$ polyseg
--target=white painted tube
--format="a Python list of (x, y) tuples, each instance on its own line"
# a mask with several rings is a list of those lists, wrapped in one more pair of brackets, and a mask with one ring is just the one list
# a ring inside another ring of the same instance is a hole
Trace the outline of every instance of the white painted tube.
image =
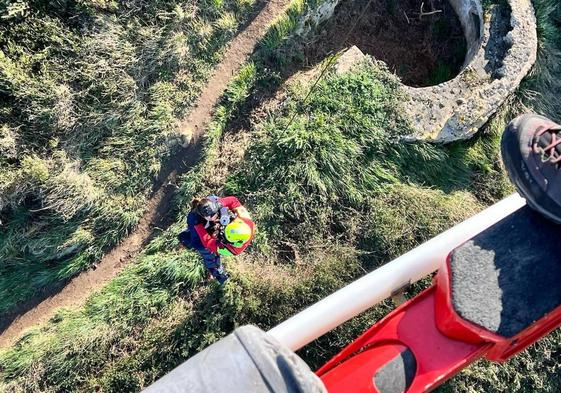
[(268, 331), (274, 337), (281, 343), (293, 350), (297, 350), (353, 317), (391, 296), (393, 292), (407, 284), (415, 282), (437, 270), (452, 250), (476, 235), (525, 205), (525, 200), (517, 194), (513, 194), (474, 216), (437, 236), (332, 294)]

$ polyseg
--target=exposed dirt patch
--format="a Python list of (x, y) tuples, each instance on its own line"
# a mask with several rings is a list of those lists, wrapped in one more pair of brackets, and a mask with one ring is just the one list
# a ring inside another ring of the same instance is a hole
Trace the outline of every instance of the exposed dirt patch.
[(199, 160), (201, 151), (201, 138), (217, 104), (232, 76), (236, 74), (242, 64), (252, 52), (256, 43), (265, 33), (270, 24), (284, 9), (288, 4), (288, 0), (271, 0), (264, 3), (262, 9), (248, 25), (236, 37), (229, 46), (223, 59), (216, 69), (187, 119), (181, 125), (181, 130), (187, 133), (193, 133), (190, 145), (180, 150), (167, 164), (159, 182), (155, 185), (153, 195), (148, 204), (146, 212), (136, 229), (116, 247), (102, 258), (95, 268), (82, 273), (63, 285), (53, 288), (9, 313), (0, 316), (0, 346), (8, 346), (26, 329), (48, 320), (57, 308), (78, 306), (84, 303), (88, 296), (105, 285), (139, 254), (143, 247), (153, 236), (155, 227), (164, 227), (170, 223), (169, 212), (175, 189), (171, 184), (175, 183), (177, 176), (191, 167)]
[[(310, 66), (320, 62), (328, 55), (355, 45), (363, 52), (387, 63), (390, 69), (402, 78), (403, 83), (412, 86), (426, 86), (438, 84), (450, 79), (458, 74), (464, 61), (466, 53), (466, 42), (460, 22), (448, 0), (373, 0), (368, 6), (369, 0), (342, 1), (335, 10), (334, 14), (304, 46), (304, 52)], [(368, 7), (347, 40), (343, 42), (348, 32), (362, 14), (367, 4)]]

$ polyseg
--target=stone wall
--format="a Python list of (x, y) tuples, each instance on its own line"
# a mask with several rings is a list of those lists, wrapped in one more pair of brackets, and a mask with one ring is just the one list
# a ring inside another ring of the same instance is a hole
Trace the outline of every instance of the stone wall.
[(531, 0), (509, 0), (510, 10), (499, 7), (494, 8), (486, 17), (482, 44), (473, 59), (455, 79), (436, 86), (421, 88), (405, 87), (411, 99), (404, 104), (404, 112), (408, 114), (415, 132), (409, 139), (422, 139), (444, 143), (471, 138), (488, 120), (517, 88), (536, 60), (537, 44), (536, 22)]
[(329, 19), (333, 15), (334, 11), (340, 0), (325, 0), (320, 4), (318, 8), (309, 10), (304, 14), (298, 27), (296, 30), (296, 34), (301, 36), (305, 36), (311, 31), (318, 25), (323, 22)]
[[(508, 0), (508, 6), (497, 6), (483, 17), (480, 0), (449, 0), (459, 17), (468, 45), (465, 63), (459, 75), (450, 81), (435, 86), (419, 88), (403, 86), (410, 99), (403, 103), (403, 112), (408, 116), (414, 133), (405, 137), (410, 140), (422, 139), (440, 143), (444, 143), (471, 138), (488, 120), (514, 91), (529, 71), (536, 60), (537, 44), (536, 22), (531, 0)], [(326, 0), (317, 9), (308, 11), (303, 18), (297, 33), (305, 36), (317, 25), (331, 17), (339, 0)], [(359, 63), (367, 57), (354, 46), (345, 58), (345, 70), (351, 69), (353, 62)]]

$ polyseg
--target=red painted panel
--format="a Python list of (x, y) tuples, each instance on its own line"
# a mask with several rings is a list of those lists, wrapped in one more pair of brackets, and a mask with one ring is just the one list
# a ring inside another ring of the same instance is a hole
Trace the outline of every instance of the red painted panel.
[(417, 364), (415, 377), (407, 393), (417, 393), (430, 391), (479, 358), (485, 356), (490, 360), (505, 361), (561, 325), (561, 306), (548, 314), (514, 337), (507, 339), (461, 318), (454, 309), (452, 302), (450, 268), (450, 257), (448, 257), (445, 267), (439, 271), (435, 279), (435, 285), (399, 307), (373, 326), (324, 365), (317, 372), (330, 393), (378, 393), (373, 381), (377, 372), (407, 348), (414, 354)]
[(465, 343), (445, 337), (436, 327), (434, 298), (435, 287), (431, 287), (410, 301), (395, 310), (365, 333), (330, 361), (317, 372), (324, 382), (330, 393), (357, 392), (376, 392), (372, 380), (377, 371), (394, 358), (403, 346), (409, 348), (416, 358), (417, 370), (414, 380), (408, 392), (424, 392), (436, 387), (468, 364), (483, 355), (489, 346)]
[(561, 306), (557, 308), (532, 324), (515, 336), (510, 338), (506, 338), (464, 319), (455, 312), (452, 300), (450, 255), (446, 262), (446, 269), (440, 269), (435, 277), (436, 287), (436, 323), (440, 331), (449, 337), (473, 343), (489, 343), (494, 345), (485, 356), (490, 360), (502, 362), (507, 360), (538, 340), (542, 338), (561, 325)]
[(403, 345), (387, 343), (379, 346), (371, 347), (347, 360), (322, 376), (322, 380), (327, 387), (329, 392), (379, 393), (372, 381), (376, 371), (383, 367), (388, 361), (393, 359), (406, 349)]

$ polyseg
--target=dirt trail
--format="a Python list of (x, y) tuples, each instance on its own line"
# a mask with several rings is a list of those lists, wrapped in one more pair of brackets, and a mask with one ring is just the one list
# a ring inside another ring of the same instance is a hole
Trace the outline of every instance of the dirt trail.
[(182, 150), (172, 159), (170, 168), (157, 185), (153, 194), (147, 205), (147, 210), (136, 229), (98, 263), (97, 268), (85, 271), (69, 281), (66, 285), (55, 288), (20, 307), (9, 314), (2, 315), (0, 323), (0, 347), (11, 345), (21, 334), (24, 330), (48, 320), (59, 307), (75, 307), (83, 304), (90, 294), (104, 286), (138, 255), (142, 248), (150, 239), (153, 234), (153, 228), (169, 220), (166, 216), (176, 187), (170, 187), (178, 175), (193, 166), (199, 159), (201, 151), (201, 137), (212, 116), (214, 109), (230, 80), (254, 49), (256, 43), (265, 33), (269, 25), (284, 9), (288, 4), (289, 0), (270, 0), (265, 3), (262, 9), (255, 17), (230, 43), (223, 59), (218, 65), (190, 114), (181, 124), (181, 129), (185, 132), (192, 132), (192, 139), (190, 145)]

